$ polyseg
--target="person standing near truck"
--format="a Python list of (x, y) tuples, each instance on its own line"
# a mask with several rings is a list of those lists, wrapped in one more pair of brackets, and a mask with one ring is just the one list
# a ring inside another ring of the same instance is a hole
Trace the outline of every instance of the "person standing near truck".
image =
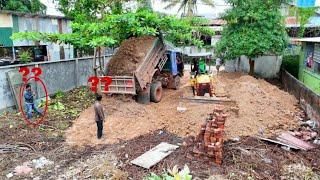
[(101, 139), (101, 138), (103, 134), (103, 125), (105, 118), (104, 110), (103, 109), (103, 105), (101, 104), (102, 96), (99, 94), (97, 94), (96, 97), (96, 101), (94, 105), (95, 116), (95, 120), (97, 125), (97, 138), (100, 139)]

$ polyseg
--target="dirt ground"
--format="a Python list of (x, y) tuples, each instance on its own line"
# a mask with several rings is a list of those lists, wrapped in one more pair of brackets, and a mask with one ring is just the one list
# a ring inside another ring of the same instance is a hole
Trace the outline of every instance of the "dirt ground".
[[(43, 169), (35, 169), (28, 175), (15, 175), (10, 179), (128, 179), (141, 179), (152, 172), (160, 174), (166, 169), (171, 168), (175, 165), (182, 167), (186, 164), (190, 167), (191, 174), (198, 179), (291, 179), (303, 177), (305, 179), (319, 179), (319, 146), (311, 151), (287, 151), (278, 146), (266, 143), (250, 136), (258, 133), (261, 126), (265, 134), (270, 135), (284, 129), (299, 128), (297, 124), (299, 118), (303, 118), (304, 114), (296, 106), (296, 102), (292, 97), (275, 86), (263, 80), (233, 73), (231, 74), (221, 74), (217, 81), (218, 91), (225, 93), (237, 103), (224, 104), (229, 115), (226, 123), (226, 136), (228, 140), (240, 135), (240, 141), (227, 140), (224, 145), (224, 155), (222, 167), (218, 167), (209, 159), (205, 157), (194, 157), (191, 153), (194, 146), (192, 135), (198, 133), (200, 126), (212, 108), (213, 104), (200, 104), (183, 100), (179, 97), (192, 95), (185, 76), (182, 81), (184, 85), (180, 90), (166, 90), (163, 100), (157, 104), (141, 105), (126, 97), (104, 97), (103, 102), (108, 114), (105, 124), (105, 138), (99, 141), (96, 138), (96, 127), (93, 117), (93, 94), (86, 88), (81, 88), (70, 91), (61, 99), (61, 103), (65, 105), (65, 110), (50, 110), (45, 122), (40, 126), (36, 128), (27, 127), (22, 120), (20, 114), (15, 112), (1, 113), (0, 118), (0, 148), (7, 145), (13, 145), (17, 148), (21, 147), (25, 149), (15, 149), (10, 153), (0, 153), (0, 179), (6, 179), (6, 175), (13, 171), (15, 167), (24, 163), (43, 156), (55, 163)], [(145, 170), (136, 166), (131, 165), (130, 161), (163, 141), (180, 145), (179, 149), (149, 170)], [(188, 110), (183, 113), (179, 113), (176, 108), (180, 105), (185, 106)], [(248, 104), (241, 102), (245, 100)], [(258, 94), (253, 93), (254, 89)]]
[(122, 75), (132, 75), (147, 54), (149, 49), (152, 47), (155, 37), (149, 36), (145, 36), (137, 38), (134, 37), (124, 41), (121, 45), (119, 49), (111, 59), (108, 65), (108, 69), (107, 74), (111, 76)]
[[(127, 172), (129, 177), (133, 179), (139, 179), (146, 176), (152, 172), (160, 175), (164, 169), (171, 169), (176, 165), (181, 169), (185, 164), (189, 167), (193, 176), (202, 179), (220, 180), (227, 179), (235, 180), (242, 179), (259, 179), (263, 180), (268, 179), (270, 180), (281, 179), (285, 180), (290, 179), (307, 179), (318, 180), (320, 177), (320, 161), (317, 157), (320, 153), (319, 146), (311, 151), (288, 151), (283, 149), (279, 146), (273, 144), (269, 144), (253, 137), (241, 137), (239, 141), (228, 141), (224, 143), (224, 158), (221, 166), (217, 166), (212, 159), (203, 156), (199, 157), (195, 157), (192, 152), (194, 146), (193, 137), (182, 138), (170, 133), (163, 131), (155, 131), (155, 132), (140, 136), (131, 140), (125, 142), (115, 152), (121, 163), (120, 169)], [(130, 164), (130, 160), (134, 159), (153, 147), (159, 144), (159, 142), (167, 142), (181, 146), (169, 156), (160, 162), (149, 170), (143, 170), (139, 167)]]
[[(96, 125), (93, 119), (94, 115), (93, 107), (86, 109), (74, 123), (72, 127), (66, 133), (66, 142), (72, 145), (86, 145), (109, 144), (116, 143), (122, 140), (129, 140), (141, 135), (149, 133), (159, 129), (163, 129), (181, 137), (196, 135), (207, 114), (212, 111), (213, 104), (196, 103), (180, 98), (183, 96), (192, 96), (191, 89), (188, 84), (189, 77), (186, 74), (182, 80), (182, 87), (178, 90), (165, 89), (161, 103), (151, 103), (147, 105), (138, 104), (133, 100), (127, 97), (113, 97), (107, 96), (103, 98), (103, 102), (107, 115), (104, 125), (104, 137), (101, 141), (96, 138)], [(235, 101), (235, 104), (227, 104), (225, 105), (228, 110), (228, 117), (226, 123), (226, 138), (229, 139), (241, 136), (249, 136), (263, 133), (265, 135), (269, 135), (293, 128), (297, 126), (298, 119), (301, 112), (297, 106), (297, 102), (294, 97), (281, 90), (276, 86), (269, 83), (262, 79), (256, 79), (247, 75), (235, 73), (223, 73), (217, 79), (217, 91), (225, 91), (231, 99)], [(181, 113), (177, 111), (177, 106), (183, 106), (187, 108), (186, 112)]]

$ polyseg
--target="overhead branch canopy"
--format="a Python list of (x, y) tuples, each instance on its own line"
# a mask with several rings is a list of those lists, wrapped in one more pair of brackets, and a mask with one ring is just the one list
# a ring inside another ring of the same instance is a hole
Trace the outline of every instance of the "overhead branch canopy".
[(210, 29), (203, 26), (204, 20), (197, 18), (185, 18), (181, 19), (171, 16), (160, 15), (145, 9), (141, 9), (136, 12), (129, 12), (118, 14), (108, 14), (98, 22), (94, 22), (80, 23), (76, 22), (72, 23), (72, 27), (73, 33), (69, 34), (52, 34), (36, 32), (21, 32), (13, 34), (12, 39), (15, 40), (28, 40), (71, 44), (79, 48), (88, 48), (104, 46), (107, 47), (118, 45), (124, 40), (128, 38), (146, 35), (151, 35), (155, 36), (161, 33), (165, 39), (175, 44), (184, 45), (193, 45), (202, 46), (203, 42), (193, 36), (193, 32), (199, 32), (206, 35), (212, 35), (215, 33)]

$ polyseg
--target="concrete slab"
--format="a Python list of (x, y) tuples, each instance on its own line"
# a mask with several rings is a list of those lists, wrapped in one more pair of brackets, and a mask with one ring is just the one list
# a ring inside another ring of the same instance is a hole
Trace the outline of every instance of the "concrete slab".
[(173, 152), (173, 151), (179, 147), (179, 146), (166, 143), (167, 142), (163, 142), (161, 143), (135, 159), (131, 161), (132, 164), (148, 169), (156, 164)]

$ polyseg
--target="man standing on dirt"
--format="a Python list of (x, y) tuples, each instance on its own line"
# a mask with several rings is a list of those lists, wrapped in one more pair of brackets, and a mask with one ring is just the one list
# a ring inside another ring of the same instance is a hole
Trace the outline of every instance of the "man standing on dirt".
[(100, 103), (102, 99), (102, 96), (99, 94), (97, 94), (96, 97), (96, 101), (94, 105), (95, 116), (95, 120), (97, 125), (97, 138), (100, 139), (101, 139), (103, 132), (103, 123), (105, 119), (105, 117), (103, 107), (101, 103)]
[(26, 90), (24, 92), (24, 97), (27, 113), (27, 119), (31, 119), (32, 117), (32, 112), (33, 110), (40, 115), (42, 115), (42, 114), (37, 108), (34, 103), (34, 97), (35, 93), (32, 91), (31, 86), (32, 85), (28, 84), (26, 86)]

